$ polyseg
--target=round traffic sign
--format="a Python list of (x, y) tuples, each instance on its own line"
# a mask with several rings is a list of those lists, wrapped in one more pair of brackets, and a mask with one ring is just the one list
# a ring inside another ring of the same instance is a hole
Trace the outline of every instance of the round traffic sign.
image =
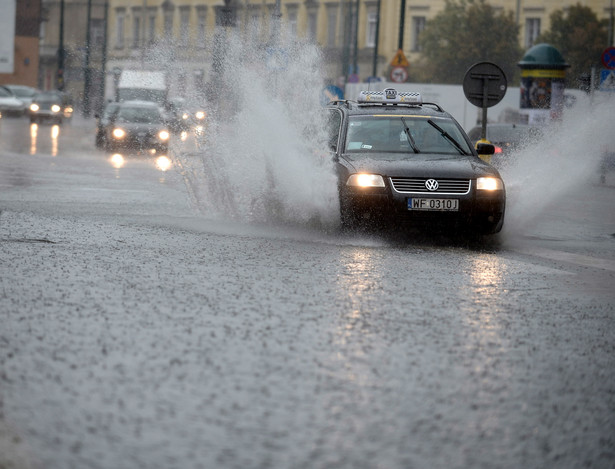
[(499, 103), (503, 98), (507, 89), (507, 80), (505, 75), (501, 68), (495, 64), (490, 62), (480, 62), (469, 68), (464, 77), (463, 84), (464, 94), (469, 101), (476, 106), (485, 108), (493, 106)]
[(405, 67), (393, 67), (390, 76), (392, 81), (398, 83), (404, 83), (408, 78), (408, 73)]
[(604, 50), (601, 56), (601, 60), (603, 65), (608, 69), (612, 70), (615, 69), (615, 47), (608, 47), (608, 48)]

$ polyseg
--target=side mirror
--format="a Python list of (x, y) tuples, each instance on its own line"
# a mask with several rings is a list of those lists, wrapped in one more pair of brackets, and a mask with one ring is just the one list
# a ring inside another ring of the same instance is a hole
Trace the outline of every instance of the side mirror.
[(476, 147), (477, 153), (480, 155), (493, 155), (495, 152), (495, 148), (493, 144), (483, 143), (478, 143)]

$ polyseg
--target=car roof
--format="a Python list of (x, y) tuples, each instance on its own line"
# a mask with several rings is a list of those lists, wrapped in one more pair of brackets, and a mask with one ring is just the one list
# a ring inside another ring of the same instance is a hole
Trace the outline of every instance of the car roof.
[(137, 107), (146, 108), (154, 108), (160, 111), (160, 106), (156, 103), (150, 101), (140, 100), (130, 100), (118, 102), (118, 108), (130, 107), (133, 108)]
[(388, 88), (382, 91), (361, 91), (357, 100), (335, 100), (330, 102), (327, 107), (330, 109), (337, 108), (350, 115), (370, 115), (388, 113), (427, 116), (447, 117), (452, 119), (452, 116), (436, 103), (427, 102), (423, 102), (420, 93), (412, 92), (399, 92), (392, 88)]
[(6, 85), (1, 85), (3, 86), (10, 89), (19, 89), (38, 90), (35, 88), (27, 85), (9, 84), (4, 84)]

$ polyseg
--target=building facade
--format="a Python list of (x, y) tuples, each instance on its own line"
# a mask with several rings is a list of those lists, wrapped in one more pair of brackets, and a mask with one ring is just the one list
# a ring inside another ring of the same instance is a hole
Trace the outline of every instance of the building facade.
[(102, 0), (42, 0), (42, 10), (39, 37), (39, 51), (40, 55), (37, 87), (43, 90), (58, 89), (66, 91), (74, 100), (78, 108), (82, 109), (85, 103), (95, 109), (100, 107), (103, 101), (105, 68), (107, 20), (106, 15), (108, 3)]
[[(216, 35), (222, 30), (231, 29), (249, 41), (272, 46), (282, 29), (286, 40), (312, 41), (322, 48), (325, 60), (325, 73), (328, 83), (342, 85), (347, 81), (363, 81), (374, 75), (389, 79), (390, 63), (401, 47), (411, 67), (421, 55), (419, 35), (431, 19), (445, 8), (446, 0), (106, 0), (43, 0), (44, 21), (41, 30), (41, 69), (39, 85), (44, 88), (57, 86), (60, 13), (60, 3), (65, 7), (64, 33), (65, 55), (64, 83), (78, 101), (83, 99), (84, 92), (104, 86), (106, 99), (113, 97), (114, 84), (123, 69), (142, 69), (147, 68), (168, 70), (171, 95), (181, 96), (202, 93), (215, 67)], [(553, 11), (580, 3), (591, 8), (600, 19), (609, 19), (613, 0), (487, 0), (495, 9), (512, 11), (520, 30), (519, 41), (524, 50), (530, 48), (539, 34), (550, 28), (550, 16)], [(86, 47), (85, 22), (90, 4), (90, 48)], [(90, 88), (84, 84), (87, 69), (92, 75)], [(97, 49), (103, 43), (106, 50)]]
[(17, 0), (15, 7), (15, 28), (14, 51), (14, 69), (13, 73), (0, 73), (0, 84), (19, 84), (36, 87), (37, 83), (39, 59), (39, 27), (41, 12), (41, 0)]

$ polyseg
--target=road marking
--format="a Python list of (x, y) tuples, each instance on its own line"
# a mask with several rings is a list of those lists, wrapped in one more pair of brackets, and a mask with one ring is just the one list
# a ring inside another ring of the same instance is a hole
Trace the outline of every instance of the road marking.
[(527, 254), (551, 260), (570, 263), (586, 267), (602, 269), (615, 272), (615, 260), (604, 259), (578, 254), (563, 251), (559, 251), (545, 248), (522, 248), (517, 251)]

